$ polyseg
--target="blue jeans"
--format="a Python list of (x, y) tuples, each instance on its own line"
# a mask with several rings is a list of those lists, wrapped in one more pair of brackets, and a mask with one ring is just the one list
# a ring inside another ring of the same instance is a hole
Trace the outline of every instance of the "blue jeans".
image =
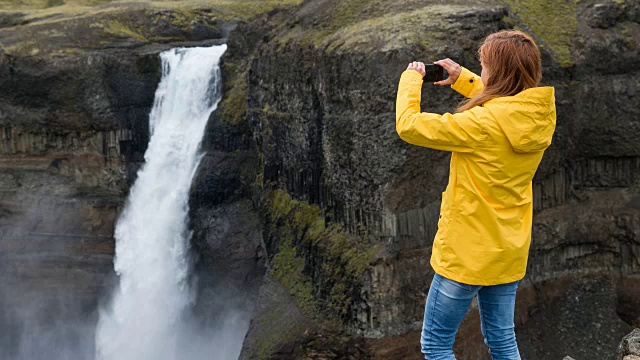
[(514, 329), (514, 316), (516, 292), (518, 281), (492, 286), (479, 286), (460, 283), (435, 274), (431, 284), (426, 303), (421, 340), (421, 346), (422, 352), (427, 360), (455, 360), (453, 349), (455, 336), (473, 298), (477, 295), (481, 324), (481, 329), (485, 343), (489, 348), (489, 352), (494, 360), (521, 360), (517, 346)]

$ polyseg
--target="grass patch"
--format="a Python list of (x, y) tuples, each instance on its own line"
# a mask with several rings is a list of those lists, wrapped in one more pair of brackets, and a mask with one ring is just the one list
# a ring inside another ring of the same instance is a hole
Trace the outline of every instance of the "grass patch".
[(57, 49), (53, 51), (49, 54), (51, 58), (52, 57), (63, 56), (78, 55), (83, 53), (80, 49), (74, 48), (64, 48), (62, 49)]
[[(301, 4), (303, 0), (210, 0), (206, 2), (199, 0), (153, 1), (134, 1), (130, 2), (107, 0), (0, 0), (0, 10), (11, 11), (19, 10), (27, 13), (26, 19), (47, 18), (56, 15), (62, 15), (69, 18), (107, 12), (121, 11), (133, 7), (145, 6), (151, 9), (174, 9), (183, 11), (188, 19), (188, 13), (193, 9), (200, 9), (211, 10), (214, 14), (222, 19), (246, 19), (281, 6), (293, 6)], [(110, 4), (106, 7), (94, 8), (98, 5)], [(57, 16), (56, 21), (61, 20)]]
[[(0, 0), (0, 10), (37, 10), (48, 9), (54, 7), (59, 7), (65, 5), (69, 5), (72, 7), (84, 6), (89, 7), (114, 1), (112, 0)], [(59, 11), (65, 12), (64, 8)]]
[(179, 27), (184, 28), (188, 27), (191, 22), (197, 18), (199, 14), (195, 9), (185, 8), (180, 8), (172, 14), (172, 19), (170, 20), (171, 24)]
[(547, 46), (551, 51), (562, 67), (568, 67), (573, 65), (572, 51), (573, 41), (577, 32), (577, 28), (578, 22), (577, 17), (576, 6), (577, 0), (502, 0), (510, 6), (513, 12), (522, 22), (530, 31), (538, 36), (545, 43), (541, 46)]
[(303, 0), (214, 0), (204, 3), (200, 1), (190, 0), (182, 1), (151, 1), (147, 3), (153, 7), (177, 9), (210, 9), (216, 17), (227, 20), (232, 19), (247, 19), (259, 14), (267, 12), (278, 7), (291, 6), (296, 6), (301, 4)]
[(127, 25), (115, 20), (107, 22), (104, 26), (102, 30), (106, 33), (114, 36), (126, 38), (131, 38), (141, 42), (145, 42), (149, 41), (148, 37), (136, 30)]
[(263, 0), (261, 1), (226, 1), (222, 2), (223, 8), (227, 9), (235, 16), (233, 17), (249, 18), (259, 14), (267, 12), (277, 7), (292, 6), (296, 6), (301, 4), (303, 0)]
[(35, 41), (26, 41), (7, 47), (3, 47), (6, 53), (10, 55), (19, 56), (34, 56), (40, 54), (40, 50), (37, 46)]
[[(340, 14), (323, 28), (319, 27), (309, 28), (298, 25), (281, 33), (276, 39), (281, 46), (291, 41), (299, 43), (303, 46), (312, 45), (316, 47), (323, 48), (330, 52), (365, 51), (387, 51), (413, 45), (420, 45), (426, 48), (432, 48), (436, 42), (448, 39), (451, 31), (456, 31), (455, 24), (448, 20), (448, 16), (458, 13), (469, 11), (471, 7), (460, 5), (433, 5), (406, 12), (395, 13), (359, 20), (357, 16), (348, 21), (348, 14), (358, 10), (358, 8), (346, 10), (345, 5), (341, 4), (336, 7), (335, 13)], [(374, 0), (353, 0), (350, 4), (356, 3), (364, 8)]]
[(0, 10), (5, 10), (28, 9), (45, 9), (53, 7), (60, 6), (65, 4), (64, 0), (5, 0), (0, 2)]

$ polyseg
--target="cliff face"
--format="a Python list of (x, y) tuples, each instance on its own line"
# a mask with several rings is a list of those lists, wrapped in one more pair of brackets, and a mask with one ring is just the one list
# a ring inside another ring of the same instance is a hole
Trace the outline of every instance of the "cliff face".
[[(159, 52), (173, 47), (221, 44), (238, 20), (275, 7), (276, 3), (245, 1), (204, 8), (184, 1), (178, 9), (175, 3), (80, 4), (52, 5), (44, 9), (33, 9), (32, 2), (21, 2), (20, 8), (0, 12), (0, 259), (0, 329), (0, 358), (39, 358), (44, 354), (72, 359), (85, 359), (92, 356), (93, 332), (99, 298), (105, 299), (113, 282), (114, 227), (128, 191), (142, 162), (149, 138), (148, 116), (161, 75)], [(0, 11), (14, 4), (1, 3)], [(57, 353), (60, 348), (69, 353)]]
[[(566, 298), (557, 294), (574, 291), (570, 284), (581, 279), (598, 284), (591, 276), (604, 275), (615, 296), (606, 302), (617, 309), (610, 327), (619, 339), (637, 319), (636, 303), (629, 286), (637, 287), (640, 270), (639, 195), (638, 98), (639, 31), (638, 7), (635, 2), (547, 2), (534, 5), (505, 1), (431, 3), (367, 1), (307, 1), (298, 9), (262, 16), (238, 27), (231, 36), (225, 66), (226, 90), (218, 120), (251, 143), (222, 150), (225, 156), (254, 156), (259, 166), (254, 173), (236, 173), (244, 185), (226, 200), (231, 202), (244, 192), (251, 193), (263, 219), (262, 255), (267, 263), (267, 277), (262, 286), (252, 327), (247, 337), (243, 358), (292, 357), (316, 351), (317, 341), (301, 338), (298, 333), (343, 330), (350, 334), (376, 338), (415, 333), (420, 327), (424, 302), (432, 272), (428, 263), (438, 215), (441, 193), (447, 182), (449, 154), (405, 145), (395, 134), (393, 111), (397, 81), (408, 61), (451, 58), (479, 73), (475, 52), (480, 39), (494, 31), (515, 27), (534, 34), (543, 51), (544, 84), (555, 86), (558, 109), (558, 129), (534, 181), (536, 215), (528, 274), (522, 285), (519, 327), (525, 328), (531, 313)], [(423, 94), (423, 109), (436, 112), (450, 111), (461, 98), (451, 90), (426, 85)], [(463, 358), (476, 358), (485, 352), (479, 340), (477, 353), (461, 350)], [(594, 358), (611, 352), (609, 342), (591, 353)], [(383, 358), (406, 358), (399, 347)], [(467, 334), (471, 337), (477, 330), (471, 322)], [(409, 341), (406, 346), (416, 351), (416, 343)]]
[[(98, 296), (113, 273), (113, 229), (127, 189), (142, 161), (148, 138), (147, 116), (159, 77), (159, 62), (156, 55), (112, 50), (108, 51), (89, 51), (70, 56), (52, 58), (33, 56), (24, 57), (0, 52), (0, 126), (2, 130), (0, 141), (0, 165), (2, 173), (0, 180), (0, 251), (2, 258), (2, 278), (3, 326), (10, 329), (19, 324), (45, 318), (44, 314), (58, 312), (63, 307), (80, 318), (94, 311)], [(28, 319), (24, 318), (25, 308), (42, 309), (37, 315), (30, 313)], [(4, 350), (16, 345), (4, 337), (8, 342)]]
[[(98, 293), (107, 287), (112, 273), (113, 227), (148, 142), (148, 114), (160, 75), (159, 52), (170, 47), (228, 42), (229, 48), (223, 60), (224, 98), (208, 125), (202, 149), (206, 151), (193, 184), (190, 205), (194, 244), (201, 256), (202, 279), (258, 299), (242, 358), (338, 357), (400, 359), (419, 358), (417, 335), (432, 271), (429, 262), (441, 197), (447, 181), (450, 154), (409, 146), (396, 137), (393, 107), (398, 78), (409, 61), (449, 57), (479, 73), (475, 51), (483, 36), (502, 29), (518, 28), (534, 34), (543, 52), (545, 84), (555, 86), (559, 126), (534, 181), (536, 212), (529, 269), (519, 294), (517, 323), (525, 353), (537, 359), (572, 354), (581, 330), (612, 333), (579, 359), (604, 358), (639, 319), (640, 255), (640, 105), (637, 95), (640, 83), (640, 7), (633, 1), (434, 1), (330, 0), (288, 1), (239, 1), (175, 8), (174, 4), (107, 4), (77, 9), (68, 5), (35, 11), (23, 9), (0, 13), (0, 168), (0, 223), (3, 287), (25, 287), (24, 291), (81, 294), (83, 313), (93, 312)], [(460, 358), (477, 359), (486, 356), (476, 318), (470, 316), (459, 333), (466, 346), (458, 350)], [(451, 90), (424, 85), (423, 110), (449, 112), (461, 98)], [(579, 325), (545, 329), (549, 315)], [(26, 299), (3, 292), (0, 303), (13, 306)], [(551, 348), (544, 336), (557, 330), (569, 335), (556, 337)], [(0, 320), (8, 325), (21, 322), (7, 313)], [(572, 313), (603, 320), (579, 322)], [(212, 302), (218, 295), (214, 292), (202, 295)], [(276, 5), (295, 6), (270, 11)]]

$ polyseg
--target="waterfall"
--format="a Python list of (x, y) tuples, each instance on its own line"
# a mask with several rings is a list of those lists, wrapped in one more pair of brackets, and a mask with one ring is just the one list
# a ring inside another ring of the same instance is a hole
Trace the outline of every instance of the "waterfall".
[[(201, 156), (199, 148), (208, 119), (217, 106), (221, 96), (219, 60), (226, 49), (226, 45), (203, 48), (185, 48), (173, 49), (162, 53), (162, 79), (157, 90), (149, 120), (151, 136), (145, 156), (145, 163), (139, 172), (115, 229), (116, 251), (114, 266), (119, 278), (119, 286), (114, 290), (110, 307), (101, 310), (96, 335), (96, 358), (100, 360), (166, 360), (193, 359), (195, 355), (184, 355), (194, 351), (193, 335), (202, 336), (201, 332), (189, 328), (186, 312), (194, 302), (194, 295), (189, 283), (190, 262), (188, 256), (190, 236), (187, 226), (189, 190)], [(221, 359), (219, 349), (203, 358)], [(212, 339), (203, 339), (205, 343), (211, 343)]]

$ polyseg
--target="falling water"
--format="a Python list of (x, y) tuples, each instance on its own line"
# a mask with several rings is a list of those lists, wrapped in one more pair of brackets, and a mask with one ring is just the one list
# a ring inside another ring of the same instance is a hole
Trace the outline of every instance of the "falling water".
[[(185, 355), (194, 349), (190, 333), (203, 334), (190, 328), (185, 314), (194, 303), (194, 295), (188, 281), (190, 268), (188, 253), (190, 234), (187, 228), (188, 196), (193, 177), (200, 159), (199, 148), (207, 121), (220, 99), (220, 79), (219, 60), (226, 49), (226, 45), (205, 48), (179, 48), (162, 53), (162, 79), (156, 92), (154, 105), (150, 115), (150, 141), (145, 156), (145, 164), (140, 171), (115, 229), (116, 247), (115, 270), (119, 276), (119, 286), (115, 290), (110, 307), (101, 311), (96, 334), (96, 357), (100, 360), (162, 360), (193, 359), (194, 355)], [(208, 354), (207, 358), (221, 359), (219, 348), (216, 354)]]

